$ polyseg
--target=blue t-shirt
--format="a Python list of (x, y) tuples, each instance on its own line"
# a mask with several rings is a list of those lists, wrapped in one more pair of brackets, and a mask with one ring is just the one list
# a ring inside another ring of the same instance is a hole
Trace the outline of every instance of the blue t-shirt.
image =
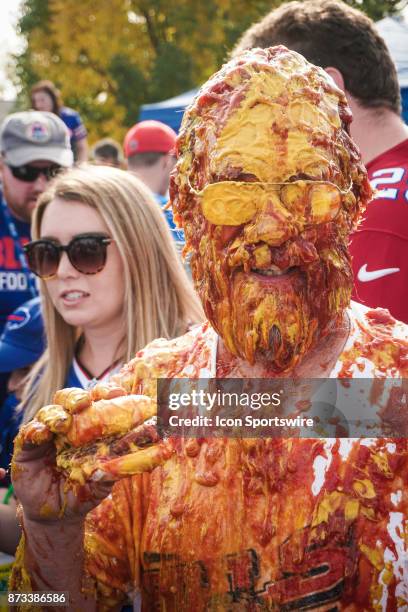
[(74, 387), (86, 389), (89, 389), (99, 382), (108, 381), (111, 376), (119, 372), (123, 364), (116, 364), (112, 367), (107, 368), (102, 374), (97, 377), (93, 377), (82, 367), (75, 357), (72, 362), (64, 387)]
[(9, 223), (3, 210), (4, 199), (0, 190), (0, 197), (2, 201), (0, 208), (0, 333), (2, 332), (7, 318), (17, 307), (34, 297), (33, 290), (30, 286), (30, 277), (32, 285), (34, 276), (27, 269), (23, 269), (19, 257), (22, 252), (22, 246), (30, 241), (30, 224), (20, 221), (11, 215), (11, 222), (14, 226), (19, 237), (18, 244), (12, 234)]
[[(9, 394), (0, 409), (0, 467), (1, 467), (7, 470), (9, 468), (13, 452), (14, 439), (17, 434), (22, 418), (22, 412), (16, 412), (16, 407), (19, 403), (14, 394)], [(1, 482), (1, 486), (8, 486), (10, 482), (9, 472)]]
[(68, 128), (70, 133), (71, 148), (75, 151), (75, 143), (80, 140), (87, 136), (87, 131), (82, 121), (78, 112), (68, 107), (62, 107), (59, 112), (59, 116)]
[(77, 371), (73, 364), (72, 364), (68, 373), (68, 374), (65, 387), (66, 386), (68, 388), (72, 387), (81, 388), (84, 386), (78, 376)]

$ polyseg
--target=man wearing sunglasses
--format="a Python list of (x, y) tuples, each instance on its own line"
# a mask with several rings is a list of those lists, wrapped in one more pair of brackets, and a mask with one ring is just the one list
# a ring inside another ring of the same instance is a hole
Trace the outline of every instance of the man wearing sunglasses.
[(38, 198), (45, 189), (49, 180), (62, 169), (71, 166), (73, 162), (68, 130), (60, 118), (49, 112), (29, 111), (8, 115), (1, 126), (0, 140), (1, 152), (0, 171), (1, 175), (0, 208), (0, 333), (3, 328), (8, 315), (21, 304), (37, 294), (36, 284), (33, 276), (29, 271), (22, 246), (30, 240), (30, 225), (31, 215)]

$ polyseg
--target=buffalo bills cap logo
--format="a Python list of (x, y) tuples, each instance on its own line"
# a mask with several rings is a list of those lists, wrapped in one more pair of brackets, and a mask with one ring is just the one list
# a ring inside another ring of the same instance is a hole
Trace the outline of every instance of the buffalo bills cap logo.
[(48, 126), (44, 123), (38, 121), (34, 121), (27, 126), (26, 131), (26, 135), (27, 139), (35, 143), (41, 143), (48, 142), (50, 138), (50, 132)]
[(25, 307), (21, 307), (17, 312), (13, 313), (8, 316), (6, 325), (9, 331), (12, 331), (20, 328), (26, 325), (31, 319), (31, 315), (29, 309)]

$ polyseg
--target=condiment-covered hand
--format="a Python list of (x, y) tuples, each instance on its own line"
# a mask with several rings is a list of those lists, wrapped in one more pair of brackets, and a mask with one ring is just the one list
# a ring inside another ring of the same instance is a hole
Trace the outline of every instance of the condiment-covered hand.
[[(90, 392), (75, 388), (65, 389), (56, 393), (53, 404), (42, 408), (31, 422), (22, 427), (16, 440), (12, 468), (13, 481), (19, 498), (25, 510), (38, 519), (80, 513), (84, 514), (109, 492), (109, 488), (102, 483), (111, 483), (119, 478), (149, 471), (166, 460), (172, 454), (169, 444), (160, 440), (155, 426), (156, 403), (145, 395), (127, 395), (124, 389), (114, 383), (98, 384)], [(33, 489), (38, 489), (37, 494), (33, 496)]]

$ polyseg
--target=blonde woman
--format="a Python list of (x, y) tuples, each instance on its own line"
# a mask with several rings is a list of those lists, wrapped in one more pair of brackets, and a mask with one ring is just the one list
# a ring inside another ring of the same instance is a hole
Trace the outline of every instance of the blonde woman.
[(51, 402), (55, 392), (65, 386), (91, 387), (96, 381), (108, 378), (150, 341), (158, 337), (173, 338), (183, 333), (190, 324), (202, 320), (201, 308), (177, 255), (163, 215), (149, 191), (137, 178), (121, 170), (99, 166), (82, 166), (57, 177), (40, 199), (34, 215), (32, 230), (33, 240), (25, 249), (30, 268), (40, 278), (44, 319), (48, 348), (32, 370), (23, 395), (24, 421), (30, 420), (41, 406)]

